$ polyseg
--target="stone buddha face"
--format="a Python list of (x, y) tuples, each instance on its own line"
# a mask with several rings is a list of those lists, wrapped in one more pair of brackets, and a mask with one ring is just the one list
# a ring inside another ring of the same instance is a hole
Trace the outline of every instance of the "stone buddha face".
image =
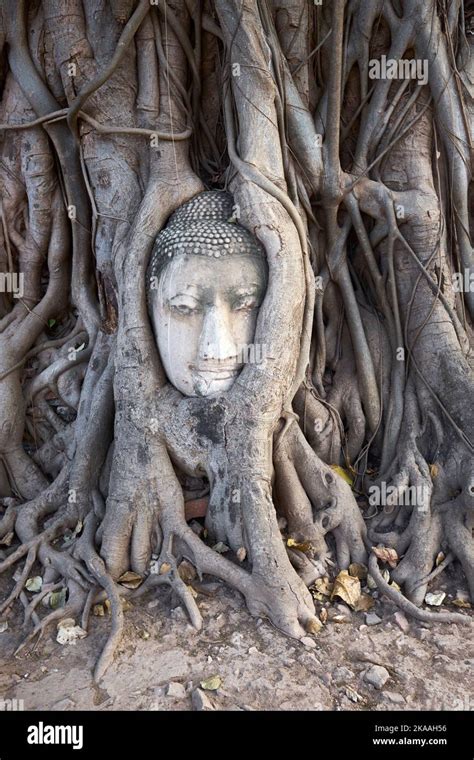
[(232, 212), (232, 198), (226, 193), (211, 191), (200, 194), (175, 212), (164, 231), (158, 236), (149, 270), (148, 298), (150, 317), (162, 363), (170, 382), (186, 396), (212, 396), (228, 391), (242, 368), (248, 353), (247, 349), (253, 342), (258, 311), (264, 297), (267, 280), (267, 265), (262, 249), (250, 233), (239, 225), (227, 221)]

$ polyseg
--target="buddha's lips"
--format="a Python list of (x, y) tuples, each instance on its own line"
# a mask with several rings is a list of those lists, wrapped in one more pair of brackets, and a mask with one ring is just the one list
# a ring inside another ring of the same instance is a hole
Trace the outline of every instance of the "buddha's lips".
[(192, 371), (200, 375), (209, 375), (217, 377), (226, 377), (230, 376), (239, 372), (241, 368), (241, 365), (232, 364), (234, 365), (223, 365), (203, 366), (189, 365)]
[(231, 370), (223, 371), (212, 370), (214, 371), (194, 370), (193, 373), (195, 378), (205, 383), (209, 387), (211, 387), (217, 383), (221, 383), (226, 381), (233, 380), (239, 373), (239, 369), (235, 369)]
[(235, 366), (232, 368), (224, 369), (222, 368), (218, 370), (217, 368), (209, 370), (199, 369), (193, 369), (194, 388), (199, 396), (206, 396), (214, 393), (223, 392), (229, 389), (240, 372), (241, 367)]

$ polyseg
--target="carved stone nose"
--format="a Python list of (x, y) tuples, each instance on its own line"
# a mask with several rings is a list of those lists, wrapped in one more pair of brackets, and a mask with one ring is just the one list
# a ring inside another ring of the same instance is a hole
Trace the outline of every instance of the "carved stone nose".
[(213, 306), (207, 310), (204, 319), (199, 344), (199, 359), (204, 360), (223, 361), (237, 356), (237, 347), (233, 339), (229, 322), (227, 316), (224, 311), (216, 306)]

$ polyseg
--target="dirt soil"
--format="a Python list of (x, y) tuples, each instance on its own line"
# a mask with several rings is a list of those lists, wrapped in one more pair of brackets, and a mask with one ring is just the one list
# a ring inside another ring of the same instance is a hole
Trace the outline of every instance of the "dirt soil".
[[(92, 617), (88, 636), (72, 644), (57, 644), (55, 630), (48, 631), (35, 649), (12, 655), (25, 633), (20, 626), (21, 606), (16, 604), (8, 618), (9, 629), (0, 634), (0, 698), (23, 700), (25, 710), (181, 710), (200, 709), (233, 710), (474, 710), (474, 689), (472, 678), (474, 659), (473, 626), (433, 624), (427, 625), (397, 617), (394, 605), (377, 597), (372, 611), (382, 620), (367, 626), (365, 613), (352, 613), (345, 604), (327, 603), (329, 619), (319, 634), (303, 643), (287, 638), (264, 621), (250, 617), (239, 594), (217, 583), (207, 588), (213, 595), (199, 593), (197, 600), (205, 622), (200, 633), (191, 628), (181, 607), (171, 608), (171, 594), (163, 589), (135, 601), (126, 611), (124, 635), (114, 662), (98, 686), (93, 682), (91, 673), (99, 650), (103, 646), (110, 622), (110, 617)], [(458, 579), (448, 567), (436, 589), (449, 592), (442, 609), (455, 609), (448, 595), (455, 596)], [(217, 690), (204, 690), (204, 701), (195, 698), (201, 683), (218, 674), (222, 683)], [(373, 665), (381, 666), (374, 673), (390, 676), (379, 689), (365, 679)], [(2, 578), (1, 589), (2, 597), (12, 582)], [(462, 611), (472, 617), (472, 609)]]

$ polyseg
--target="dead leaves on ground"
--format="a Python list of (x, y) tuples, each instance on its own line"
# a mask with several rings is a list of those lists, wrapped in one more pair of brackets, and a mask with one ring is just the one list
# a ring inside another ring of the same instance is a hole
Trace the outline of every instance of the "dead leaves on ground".
[(353, 609), (356, 609), (356, 605), (361, 596), (361, 585), (358, 577), (351, 574), (346, 570), (340, 572), (333, 582), (330, 581), (329, 577), (325, 576), (316, 580), (312, 586), (311, 591), (315, 599), (320, 601), (326, 597), (332, 601), (336, 596)]
[(36, 593), (40, 591), (42, 587), (43, 580), (41, 576), (33, 576), (35, 577), (28, 578), (25, 584), (25, 589), (33, 593)]
[(364, 580), (367, 578), (368, 572), (366, 565), (359, 563), (351, 563), (348, 570), (349, 574), (354, 577), (359, 578), (359, 580)]
[(307, 624), (306, 628), (307, 632), (313, 635), (315, 635), (319, 633), (322, 627), (322, 622), (324, 622), (316, 619), (317, 618), (312, 618)]
[(470, 602), (464, 599), (460, 598), (457, 598), (453, 600), (452, 604), (457, 607), (462, 608), (470, 609), (472, 607), (471, 606)]
[(76, 640), (84, 638), (87, 636), (87, 632), (80, 626), (76, 625), (75, 619), (71, 618), (65, 618), (57, 623), (57, 633), (56, 640), (60, 645), (73, 644), (77, 641)]
[(330, 599), (333, 600), (336, 596), (346, 603), (350, 607), (354, 609), (361, 595), (361, 586), (359, 578), (350, 575), (347, 570), (343, 570), (336, 577)]
[(375, 605), (375, 600), (369, 594), (361, 593), (361, 595), (357, 601), (354, 608), (355, 612), (366, 612), (370, 610)]
[(210, 691), (214, 691), (220, 688), (222, 681), (221, 677), (217, 674), (201, 681), (200, 685), (203, 690)]
[(139, 587), (144, 580), (142, 576), (132, 571), (127, 571), (118, 578), (118, 582), (125, 587), (131, 589), (135, 589)]
[(372, 547), (372, 551), (378, 559), (386, 563), (393, 569), (397, 566), (399, 559), (398, 555), (395, 549), (390, 547), (380, 546)]
[[(375, 602), (371, 595), (363, 592), (361, 585), (361, 580), (367, 579), (368, 575), (366, 566), (360, 563), (354, 563), (349, 566), (349, 570), (344, 570), (339, 573), (333, 583), (328, 576), (317, 579), (311, 587), (310, 590), (315, 600), (321, 602), (333, 601), (335, 599), (341, 600), (356, 612), (365, 612), (369, 610), (374, 606)], [(323, 607), (320, 612), (320, 619), (324, 624), (328, 619), (328, 611)], [(333, 616), (334, 622), (338, 622)]]
[(333, 589), (333, 584), (327, 576), (316, 579), (310, 589), (313, 597), (319, 601), (322, 601), (324, 597), (330, 597)]
[(311, 552), (312, 548), (312, 544), (309, 542), (298, 542), (292, 538), (287, 538), (287, 546), (302, 552), (306, 554)]
[(66, 602), (67, 594), (67, 590), (65, 587), (58, 590), (59, 591), (54, 591), (49, 594), (49, 606), (53, 609), (58, 609), (65, 606)]

